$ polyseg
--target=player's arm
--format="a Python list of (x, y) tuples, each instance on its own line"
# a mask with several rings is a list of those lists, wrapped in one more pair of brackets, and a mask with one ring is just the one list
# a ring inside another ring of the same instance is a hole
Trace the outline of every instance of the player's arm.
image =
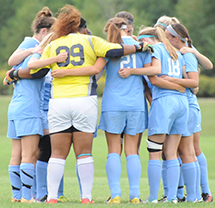
[(31, 69), (38, 69), (57, 62), (59, 63), (63, 62), (67, 59), (68, 55), (68, 53), (66, 52), (62, 52), (57, 55), (58, 56), (48, 58), (46, 59), (39, 59), (35, 57), (33, 57), (29, 60), (28, 64), (28, 68)]
[(80, 68), (66, 69), (57, 69), (52, 71), (51, 74), (53, 78), (58, 78), (66, 76), (86, 76), (98, 74), (100, 73), (106, 64), (106, 60), (105, 59), (100, 57), (101, 58), (98, 58), (93, 66), (89, 66)]
[(152, 58), (152, 63), (146, 64), (145, 64), (143, 68), (122, 68), (118, 71), (119, 75), (123, 78), (125, 78), (131, 75), (131, 74), (136, 75), (149, 75), (147, 76), (159, 75), (161, 72), (161, 63), (158, 59), (154, 58)]
[(213, 64), (207, 57), (200, 53), (196, 50), (192, 48), (188, 47), (182, 47), (180, 50), (181, 53), (184, 54), (189, 52), (194, 54), (198, 61), (198, 62), (203, 68), (208, 69), (208, 70), (213, 69)]
[(20, 64), (22, 61), (30, 55), (34, 53), (39, 53), (41, 54), (43, 49), (41, 47), (37, 46), (38, 47), (29, 48), (25, 50), (19, 49), (18, 49), (15, 51), (14, 52), (10, 57), (8, 61), (8, 65), (13, 66)]
[(182, 86), (182, 85), (171, 82), (160, 77), (156, 76), (148, 76), (149, 79), (151, 83), (152, 84), (158, 87), (165, 89), (175, 90), (180, 92), (183, 93), (185, 92), (185, 87)]

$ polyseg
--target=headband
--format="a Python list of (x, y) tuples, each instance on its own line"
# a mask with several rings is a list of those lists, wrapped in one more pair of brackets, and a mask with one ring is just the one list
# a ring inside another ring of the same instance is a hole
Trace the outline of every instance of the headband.
[(148, 38), (153, 37), (157, 38), (157, 36), (153, 35), (140, 35), (139, 37), (138, 35), (138, 40), (144, 38)]
[(173, 28), (170, 24), (167, 28), (167, 29), (170, 33), (171, 34), (174, 36), (177, 36), (181, 41), (186, 42), (186, 38), (181, 37)]
[(155, 24), (159, 24), (167, 28), (167, 25), (166, 25), (162, 23), (158, 22)]

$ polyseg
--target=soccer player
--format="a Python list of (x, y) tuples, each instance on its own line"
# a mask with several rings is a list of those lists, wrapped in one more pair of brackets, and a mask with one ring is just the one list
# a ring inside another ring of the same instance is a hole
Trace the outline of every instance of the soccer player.
[[(34, 172), (34, 165), (36, 162), (38, 145), (39, 139), (43, 134), (41, 117), (41, 113), (39, 107), (39, 101), (41, 97), (40, 92), (43, 85), (43, 80), (31, 81), (33, 80), (23, 80), (15, 83), (15, 87), (11, 101), (8, 110), (8, 132), (7, 136), (12, 139), (12, 155), (9, 167), (9, 174), (11, 182), (13, 195), (12, 202), (20, 201), (23, 202), (32, 202), (31, 188), (33, 184)], [(40, 51), (40, 47), (36, 47), (40, 42), (47, 35), (50, 28), (56, 19), (52, 17), (52, 14), (48, 7), (44, 7), (37, 15), (32, 24), (32, 29), (34, 32), (33, 38), (27, 38), (23, 41), (15, 52), (11, 56), (8, 61), (9, 65), (16, 65), (15, 68), (18, 69), (26, 68), (28, 63), (30, 54)], [(17, 74), (17, 69), (10, 72)]]

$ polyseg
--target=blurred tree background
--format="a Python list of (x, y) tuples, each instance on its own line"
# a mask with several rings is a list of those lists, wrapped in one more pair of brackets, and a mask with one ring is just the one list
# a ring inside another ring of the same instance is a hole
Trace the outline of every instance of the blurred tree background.
[[(159, 17), (164, 15), (177, 17), (187, 28), (193, 41), (193, 45), (203, 54), (209, 58), (213, 62), (215, 59), (215, 26), (214, 22), (215, 18), (215, 1), (207, 0), (135, 0), (90, 0), (39, 0), (0, 0), (0, 62), (1, 66), (0, 70), (10, 69), (7, 63), (9, 57), (26, 36), (32, 36), (31, 28), (31, 24), (37, 12), (41, 10), (44, 6), (48, 6), (56, 17), (58, 10), (66, 4), (74, 5), (80, 11), (82, 15), (87, 21), (88, 27), (93, 33), (95, 35), (106, 38), (103, 32), (103, 28), (109, 18), (113, 17), (118, 11), (127, 11), (133, 14), (135, 19), (135, 27), (134, 34), (136, 35), (141, 26), (153, 26)], [(201, 73), (207, 76), (215, 77), (215, 71), (201, 69)]]

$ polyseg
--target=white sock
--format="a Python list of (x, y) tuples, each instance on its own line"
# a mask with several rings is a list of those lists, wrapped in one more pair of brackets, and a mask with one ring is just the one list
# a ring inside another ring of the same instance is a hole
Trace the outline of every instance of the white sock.
[(47, 172), (47, 179), (48, 197), (48, 202), (51, 199), (57, 199), (58, 197), (58, 190), (60, 182), (64, 173), (65, 161), (64, 159), (54, 158), (50, 158), (48, 163)]
[(81, 197), (82, 199), (87, 198), (91, 201), (92, 200), (92, 196), (91, 193), (93, 185), (94, 177), (94, 161), (92, 156), (85, 158), (81, 159), (77, 159), (77, 169), (78, 175), (80, 182), (80, 186), (82, 195)]

